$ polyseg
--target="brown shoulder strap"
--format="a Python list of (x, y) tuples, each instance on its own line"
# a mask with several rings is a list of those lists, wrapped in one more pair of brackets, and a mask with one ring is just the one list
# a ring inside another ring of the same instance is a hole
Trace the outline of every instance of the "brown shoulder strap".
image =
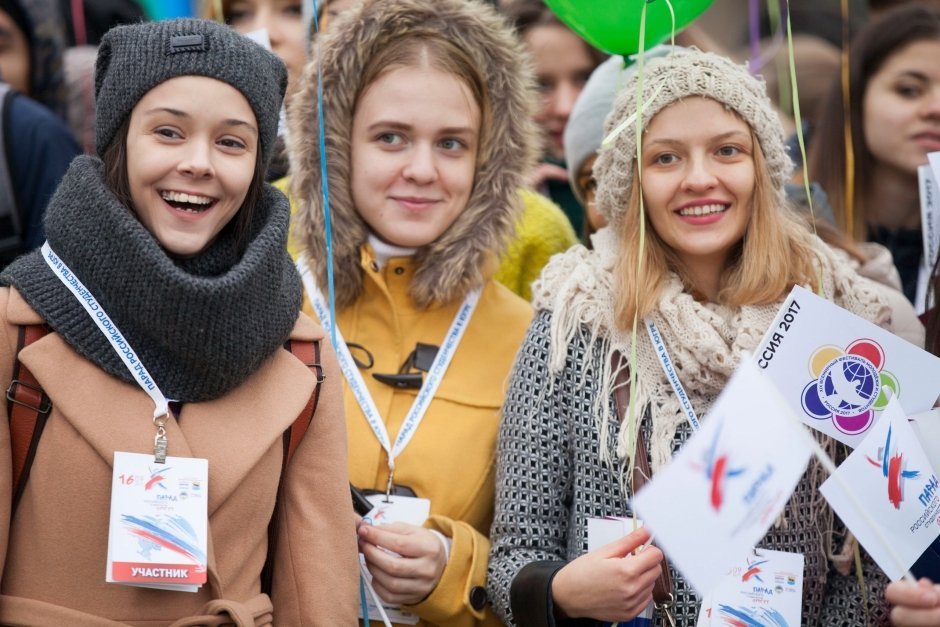
[(320, 360), (320, 341), (296, 341), (288, 340), (284, 346), (312, 371), (316, 377), (315, 387), (307, 403), (290, 427), (283, 434), (284, 451), (277, 498), (268, 529), (268, 549), (266, 559), (261, 574), (261, 592), (271, 595), (273, 587), (273, 562), (277, 544), (277, 533), (281, 495), (281, 489), (288, 464), (310, 425), (318, 405), (321, 385), (325, 378)]
[[(623, 357), (619, 351), (613, 354), (611, 367), (617, 372), (614, 393), (615, 406), (618, 418), (623, 421), (629, 408), (630, 388), (630, 380), (629, 369), (620, 367)], [(638, 428), (637, 433), (634, 470), (632, 480), (632, 489), (634, 494), (643, 487), (652, 475), (645, 439), (642, 428)], [(657, 608), (665, 613), (671, 621), (671, 606), (674, 600), (672, 592), (672, 579), (668, 564), (664, 557), (660, 576), (655, 582), (653, 592), (654, 602)]]
[(285, 446), (284, 467), (293, 456), (311, 422), (319, 401), (320, 389), (322, 383), (325, 378), (320, 360), (320, 341), (292, 341), (288, 340), (288, 349), (303, 363), (311, 369), (316, 377), (315, 387), (307, 404), (298, 416), (292, 425), (285, 433)]
[(46, 325), (27, 325), (19, 327), (18, 343), (15, 356), (11, 381), (6, 393), (12, 455), (13, 484), (14, 489), (10, 512), (15, 512), (29, 477), (30, 470), (46, 420), (52, 408), (52, 403), (28, 368), (20, 361), (19, 356), (21, 350), (50, 332)]

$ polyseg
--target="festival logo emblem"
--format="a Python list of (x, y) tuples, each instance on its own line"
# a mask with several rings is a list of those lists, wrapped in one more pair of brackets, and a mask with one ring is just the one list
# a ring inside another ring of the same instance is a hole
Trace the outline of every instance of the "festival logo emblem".
[(162, 481), (166, 479), (166, 476), (172, 468), (156, 468), (150, 467), (151, 476), (145, 485), (145, 491), (150, 491), (155, 484), (164, 490), (167, 490), (167, 486)]
[(884, 350), (876, 341), (862, 338), (850, 343), (844, 350), (834, 345), (823, 345), (811, 354), (808, 371), (816, 378), (806, 385), (802, 394), (802, 406), (807, 415), (817, 420), (831, 420), (836, 429), (848, 435), (856, 435), (864, 432), (873, 424), (874, 412), (883, 410), (888, 402), (887, 388), (896, 396), (900, 393), (899, 382), (894, 375), (883, 369), (885, 358)]
[(756, 581), (763, 583), (763, 579), (759, 576), (762, 571), (760, 566), (767, 563), (770, 560), (751, 561), (748, 557), (747, 562), (747, 568), (743, 574), (741, 580), (742, 582), (746, 582), (753, 578)]
[(724, 501), (724, 487), (726, 479), (739, 476), (746, 472), (744, 468), (731, 469), (728, 453), (718, 453), (718, 442), (721, 431), (720, 427), (716, 432), (711, 445), (706, 451), (702, 465), (694, 464), (693, 468), (700, 472), (704, 471), (705, 476), (710, 484), (710, 501), (713, 511), (719, 512)]
[(888, 499), (895, 509), (900, 509), (900, 504), (903, 499), (902, 480), (918, 477), (920, 471), (904, 469), (903, 453), (897, 452), (896, 447), (893, 456), (891, 452), (891, 441), (892, 431), (889, 427), (884, 447), (879, 447), (876, 460), (866, 455), (867, 461), (874, 466), (880, 468), (888, 483)]

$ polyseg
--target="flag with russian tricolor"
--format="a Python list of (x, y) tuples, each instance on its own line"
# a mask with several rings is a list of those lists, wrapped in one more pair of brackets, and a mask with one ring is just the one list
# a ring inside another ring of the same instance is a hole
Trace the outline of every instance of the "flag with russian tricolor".
[(156, 463), (153, 455), (121, 452), (115, 452), (114, 460), (106, 578), (106, 582), (162, 589), (195, 592), (207, 579), (207, 544), (208, 540), (207, 499), (204, 488), (208, 477), (208, 463), (206, 459), (168, 457), (165, 463)]
[(634, 511), (652, 531), (655, 541), (675, 566), (700, 594), (707, 594), (713, 585), (734, 566), (734, 561), (757, 544), (780, 513), (800, 479), (810, 458), (811, 450), (799, 424), (772, 384), (751, 361), (744, 361), (709, 412), (701, 428), (634, 498)]
[(890, 579), (900, 579), (924, 551), (940, 534), (940, 492), (937, 475), (898, 401), (891, 398), (885, 411), (884, 418), (873, 427), (870, 433), (820, 489), (835, 511)]

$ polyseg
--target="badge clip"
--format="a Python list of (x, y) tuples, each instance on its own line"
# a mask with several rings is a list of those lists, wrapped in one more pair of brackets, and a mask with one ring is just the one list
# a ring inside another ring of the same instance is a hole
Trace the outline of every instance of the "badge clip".
[(155, 463), (163, 464), (166, 460), (168, 443), (166, 435), (166, 430), (165, 426), (168, 419), (168, 413), (161, 416), (155, 416), (153, 421), (157, 428), (156, 434), (154, 438), (154, 449)]
[(392, 493), (394, 474), (394, 470), (390, 469), (389, 475), (386, 488), (385, 498), (384, 503), (390, 503), (391, 499), (390, 498)]

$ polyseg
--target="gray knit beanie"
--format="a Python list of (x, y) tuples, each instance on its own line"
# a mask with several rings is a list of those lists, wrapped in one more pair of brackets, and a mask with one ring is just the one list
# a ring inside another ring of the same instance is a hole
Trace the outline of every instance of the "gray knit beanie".
[[(570, 184), (572, 190), (580, 203), (584, 204), (583, 191), (578, 184), (578, 172), (586, 160), (597, 153), (601, 146), (604, 135), (604, 122), (612, 107), (616, 96), (619, 91), (636, 70), (634, 61), (625, 67), (625, 59), (618, 55), (613, 55), (595, 69), (577, 99), (565, 128), (563, 141)], [(658, 46), (645, 52), (645, 60), (649, 60), (667, 54), (671, 48), (667, 46)]]
[[(739, 65), (724, 57), (691, 49), (676, 49), (673, 54), (652, 60), (644, 68), (642, 101), (645, 105), (640, 126), (645, 130), (653, 117), (667, 106), (685, 97), (699, 96), (713, 99), (733, 110), (752, 128), (757, 137), (765, 159), (774, 191), (782, 204), (785, 186), (794, 165), (785, 151), (783, 126), (767, 95), (763, 81), (752, 76), (744, 65)], [(594, 176), (598, 183), (597, 208), (611, 223), (619, 224), (626, 210), (633, 180), (633, 165), (636, 154), (636, 135), (632, 122), (614, 136), (606, 147), (602, 148), (594, 167)], [(637, 110), (637, 76), (635, 72), (620, 92), (604, 127), (605, 137)]]
[(260, 136), (260, 157), (266, 166), (277, 136), (278, 118), (287, 83), (287, 69), (277, 56), (225, 25), (208, 20), (190, 19), (177, 19), (114, 27), (102, 38), (95, 69), (96, 121), (96, 150), (99, 156), (103, 155), (117, 131), (139, 100), (156, 85), (173, 78), (190, 75), (210, 77), (228, 83), (244, 95), (256, 115)]

